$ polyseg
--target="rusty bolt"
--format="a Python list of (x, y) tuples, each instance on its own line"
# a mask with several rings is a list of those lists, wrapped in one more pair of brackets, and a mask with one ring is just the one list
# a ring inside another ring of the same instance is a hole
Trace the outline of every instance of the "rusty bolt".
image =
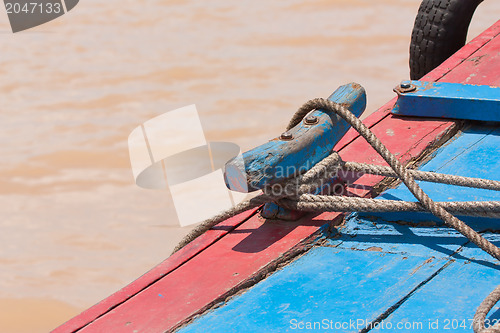
[(395, 91), (401, 93), (406, 93), (415, 91), (417, 88), (416, 86), (408, 82), (402, 82), (399, 86), (395, 88)]
[(289, 131), (282, 133), (280, 137), (281, 140), (287, 140), (285, 141), (291, 140), (293, 139), (293, 135), (289, 132), (287, 132)]
[(305, 122), (306, 125), (313, 125), (317, 123), (318, 123), (318, 117), (314, 116), (315, 115), (310, 115), (306, 117), (304, 122)]

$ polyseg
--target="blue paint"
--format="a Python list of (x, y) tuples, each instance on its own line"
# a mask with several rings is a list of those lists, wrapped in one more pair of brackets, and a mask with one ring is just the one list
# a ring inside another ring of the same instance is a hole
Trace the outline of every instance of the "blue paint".
[(413, 226), (389, 223), (382, 219), (376, 219), (355, 213), (349, 217), (344, 227), (340, 230), (341, 236), (331, 238), (327, 241), (330, 246), (334, 246), (340, 249), (363, 251), (376, 248), (381, 252), (415, 256), (428, 258), (431, 257), (442, 259), (448, 257), (461, 246), (467, 243), (463, 236), (454, 230), (446, 227), (434, 226), (432, 223), (419, 226)]
[[(276, 273), (241, 296), (236, 297), (226, 305), (201, 317), (179, 332), (292, 332), (295, 321), (321, 322), (325, 319), (341, 323), (348, 323), (352, 320), (363, 319), (370, 321), (376, 318), (380, 312), (385, 311), (387, 304), (395, 303), (417, 285), (421, 279), (433, 273), (444, 264), (440, 259), (426, 265), (424, 262), (426, 258), (416, 257), (401, 260), (401, 255), (362, 251), (342, 250), (326, 247), (321, 247), (313, 250), (299, 260), (291, 264), (285, 269)], [(362, 327), (357, 326), (353, 329), (340, 330), (344, 332), (358, 332)]]
[[(282, 332), (307, 331), (358, 332), (366, 324), (385, 314), (384, 324), (394, 327), (380, 331), (410, 332), (470, 332), (470, 321), (477, 307), (487, 294), (500, 283), (499, 263), (452, 229), (448, 228), (431, 219), (415, 219), (416, 214), (400, 215), (398, 224), (388, 222), (387, 214), (370, 215), (353, 213), (347, 218), (345, 226), (308, 253), (220, 307), (203, 315), (179, 332), (203, 332), (207, 331), (226, 332)], [(470, 127), (436, 152), (436, 156), (421, 168), (425, 170), (494, 179), (500, 179), (500, 168), (498, 161), (500, 142), (500, 129), (492, 127)], [(466, 200), (477, 199), (499, 200), (498, 191), (467, 189), (422, 182), (422, 186), (431, 197), (437, 200)], [(500, 226), (497, 220), (477, 219), (474, 226), (496, 245), (500, 245), (500, 234), (489, 231)], [(403, 185), (383, 193), (385, 198), (413, 199)], [(490, 316), (490, 320), (500, 319), (500, 308), (496, 306)], [(348, 324), (344, 328), (332, 327), (335, 323)], [(305, 329), (299, 329), (300, 322)]]
[[(436, 156), (420, 168), (420, 170), (472, 177), (500, 180), (500, 165), (498, 161), (500, 150), (500, 129), (496, 127), (489, 127), (471, 126), (451, 142), (442, 147), (436, 152)], [(491, 190), (469, 188), (424, 182), (418, 182), (422, 189), (435, 201), (500, 201), (500, 192)], [(422, 221), (433, 221), (439, 224), (443, 223), (438, 219), (429, 213), (413, 213), (366, 213), (366, 215), (381, 217), (390, 221), (406, 220), (410, 219), (417, 222)], [(500, 221), (496, 219), (490, 219), (467, 217), (459, 217), (478, 230), (493, 229), (500, 230)], [(405, 186), (400, 186), (396, 189), (390, 190), (382, 194), (379, 198), (393, 200), (415, 201), (416, 200)]]
[(295, 221), (299, 219), (307, 213), (298, 211), (297, 211), (282, 207), (277, 204), (273, 202), (269, 202), (263, 205), (260, 215), (266, 219), (271, 219), (289, 221)]
[[(238, 157), (229, 161), (226, 165), (224, 175), (226, 184), (230, 189), (241, 192), (249, 192), (261, 189), (267, 185), (271, 185), (305, 172), (331, 153), (336, 143), (343, 137), (350, 127), (347, 123), (336, 115), (322, 110), (316, 110), (309, 114), (317, 117), (318, 123), (309, 126), (302, 121), (288, 132), (294, 136), (292, 140), (288, 141), (277, 138), (261, 146), (244, 153), (242, 158)], [(349, 108), (356, 116), (360, 116), (366, 107), (366, 94), (363, 88), (357, 84), (352, 83), (340, 87), (329, 97), (331, 101), (342, 104)]]
[(403, 92), (398, 88), (394, 89), (398, 94), (398, 100), (392, 111), (394, 114), (414, 116), (446, 118), (500, 122), (500, 88), (483, 85), (471, 85), (455, 83), (436, 82), (404, 81), (403, 84), (412, 84), (417, 90), (407, 92)]
[[(500, 273), (498, 262), (493, 263), (493, 259), (483, 251), (469, 245), (459, 253), (455, 261), (434, 278), (419, 289), (387, 319), (394, 322), (422, 322), (426, 324), (425, 330), (421, 332), (441, 332), (445, 331), (458, 332), (472, 332), (471, 325), (475, 310), (486, 296), (500, 283)], [(493, 323), (500, 319), (499, 307), (495, 306), (490, 313), (488, 319)], [(495, 244), (499, 246), (499, 238), (496, 234)], [(413, 332), (413, 330), (404, 330), (401, 332)], [(435, 327), (430, 327), (431, 322)]]

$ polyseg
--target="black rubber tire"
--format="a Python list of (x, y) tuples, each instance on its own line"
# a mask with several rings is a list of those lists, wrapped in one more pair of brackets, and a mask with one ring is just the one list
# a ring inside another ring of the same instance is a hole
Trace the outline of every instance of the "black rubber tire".
[(473, 14), (477, 7), (483, 0), (423, 0), (418, 11), (411, 37), (410, 52), (410, 79), (417, 80), (438, 66), (458, 50), (465, 45), (468, 30)]

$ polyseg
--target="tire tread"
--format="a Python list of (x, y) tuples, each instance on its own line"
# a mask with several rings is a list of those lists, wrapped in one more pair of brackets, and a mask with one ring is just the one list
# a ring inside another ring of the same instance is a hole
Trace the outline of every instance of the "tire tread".
[(468, 28), (474, 12), (477, 7), (483, 0), (423, 0), (418, 11), (411, 37), (410, 50), (410, 76), (412, 80), (417, 80), (438, 66), (455, 52), (465, 45)]

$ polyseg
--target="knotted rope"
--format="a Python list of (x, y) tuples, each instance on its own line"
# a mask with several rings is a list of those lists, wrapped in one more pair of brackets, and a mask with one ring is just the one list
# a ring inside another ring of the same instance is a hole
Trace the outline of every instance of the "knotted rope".
[[(452, 214), (500, 217), (500, 202), (434, 202), (420, 187), (414, 179), (455, 185), (500, 190), (500, 182), (489, 180), (439, 174), (406, 169), (401, 163), (363, 123), (344, 106), (322, 98), (307, 101), (293, 116), (287, 128), (289, 130), (298, 124), (311, 110), (322, 109), (337, 115), (348, 123), (373, 147), (388, 164), (390, 168), (361, 163), (343, 162), (337, 152), (333, 152), (302, 175), (285, 181), (279, 184), (285, 191), (278, 195), (274, 194), (271, 187), (264, 188), (262, 194), (240, 204), (205, 221), (192, 230), (175, 248), (174, 253), (220, 222), (247, 210), (269, 202), (275, 202), (282, 207), (304, 211), (323, 212), (327, 211), (346, 212), (356, 211), (363, 212), (429, 211), (466, 237), (480, 248), (500, 261), (500, 249)], [(341, 169), (399, 178), (407, 187), (419, 202), (407, 202), (386, 200), (312, 194), (331, 178), (331, 174)], [(484, 324), (486, 316), (491, 309), (500, 299), (500, 285), (482, 303), (475, 313), (473, 329), (475, 333), (485, 333), (500, 332), (500, 323), (488, 328)]]

